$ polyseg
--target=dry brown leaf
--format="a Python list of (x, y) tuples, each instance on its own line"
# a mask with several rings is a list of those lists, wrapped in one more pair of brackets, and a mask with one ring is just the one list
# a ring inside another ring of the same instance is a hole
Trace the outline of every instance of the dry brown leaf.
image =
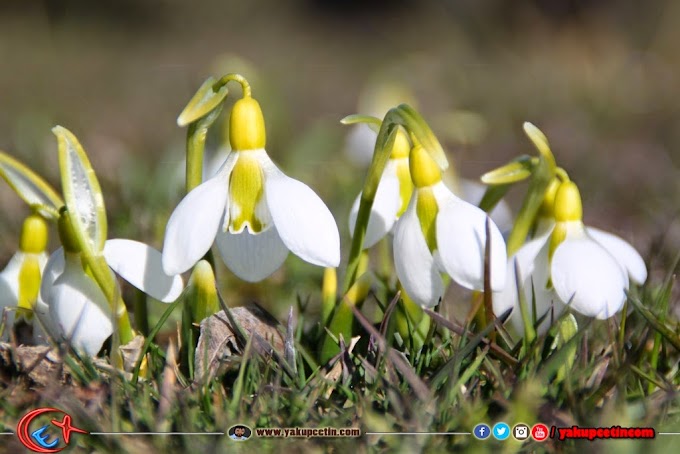
[(46, 386), (59, 382), (63, 382), (65, 375), (59, 358), (56, 349), (44, 345), (38, 346), (27, 346), (21, 345), (14, 348), (8, 343), (0, 343), (0, 369), (4, 370), (8, 370), (12, 373), (23, 374), (27, 374), (29, 379), (36, 384), (42, 386)]
[[(230, 356), (239, 356), (243, 354), (243, 344), (239, 338), (237, 329), (232, 326), (227, 315), (223, 310), (201, 321), (200, 332), (195, 355), (195, 371), (196, 381), (204, 383), (216, 373), (221, 363)], [(233, 308), (230, 312), (236, 322), (245, 332), (246, 336), (253, 336), (253, 350), (263, 356), (270, 355), (274, 352), (284, 355), (284, 339), (278, 328), (279, 323), (271, 315), (255, 304), (246, 306)]]

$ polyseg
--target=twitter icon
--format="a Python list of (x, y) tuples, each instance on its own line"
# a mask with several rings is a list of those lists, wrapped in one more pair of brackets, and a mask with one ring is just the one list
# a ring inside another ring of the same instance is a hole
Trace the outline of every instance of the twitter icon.
[(506, 440), (510, 435), (510, 429), (509, 425), (504, 422), (499, 422), (494, 425), (492, 430), (494, 438), (501, 440)]

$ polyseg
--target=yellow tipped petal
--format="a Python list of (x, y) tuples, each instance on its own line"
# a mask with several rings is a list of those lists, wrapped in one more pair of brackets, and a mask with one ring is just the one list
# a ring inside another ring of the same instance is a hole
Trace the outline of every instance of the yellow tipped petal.
[(413, 183), (416, 188), (423, 188), (431, 186), (440, 181), (441, 181), (441, 172), (437, 164), (426, 150), (421, 145), (417, 144), (411, 149), (410, 158), (410, 171)]
[(47, 246), (48, 236), (47, 224), (44, 218), (39, 215), (33, 214), (25, 219), (22, 229), (20, 240), (20, 250), (26, 253), (37, 253), (44, 252)]
[(265, 148), (266, 137), (264, 119), (259, 103), (255, 99), (248, 97), (244, 97), (236, 102), (233, 107), (230, 119), (229, 130), (229, 136), (232, 149), (237, 151), (244, 150), (253, 150)]
[(557, 222), (582, 221), (582, 204), (580, 194), (577, 185), (569, 180), (561, 184), (557, 190), (554, 202), (554, 211), (555, 221)]

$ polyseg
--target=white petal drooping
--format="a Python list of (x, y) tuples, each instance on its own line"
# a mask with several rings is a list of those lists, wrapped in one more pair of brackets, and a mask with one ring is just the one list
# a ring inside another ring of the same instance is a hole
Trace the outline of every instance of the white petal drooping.
[(113, 332), (113, 325), (111, 319), (111, 314), (105, 297), (96, 283), (83, 272), (79, 255), (66, 256), (66, 263), (64, 272), (54, 283), (50, 292), (48, 302), (50, 315), (53, 320), (57, 335), (57, 340), (69, 341), (75, 349), (92, 356), (96, 355), (101, 348), (104, 342)]
[(571, 307), (584, 315), (601, 319), (609, 318), (620, 310), (626, 299), (625, 291), (628, 287), (628, 278), (612, 255), (596, 242), (585, 235), (573, 238), (568, 238), (556, 249), (552, 259), (551, 270), (552, 283), (559, 298)]
[(162, 263), (164, 272), (169, 275), (179, 274), (188, 270), (207, 253), (214, 241), (227, 203), (229, 170), (226, 164), (221, 171), (214, 177), (198, 186), (187, 195), (174, 210), (168, 222), (165, 235), (162, 257)]
[(437, 218), (437, 246), (441, 262), (445, 271), (460, 285), (469, 289), (482, 290), (484, 286), (484, 276), (486, 237), (486, 224), (488, 219), (490, 235), (490, 267), (491, 287), (492, 291), (500, 291), (505, 286), (507, 257), (505, 243), (501, 234), (494, 222), (490, 220), (484, 211), (457, 198), (445, 188), (435, 191), (439, 207), (439, 212)]
[(104, 254), (107, 264), (119, 275), (135, 287), (154, 298), (163, 302), (172, 302), (178, 298), (184, 287), (181, 275), (169, 276), (164, 272), (161, 262), (162, 258), (161, 252), (143, 243), (125, 239), (114, 239), (106, 241), (104, 249)]
[(302, 259), (312, 264), (325, 267), (338, 267), (340, 260), (340, 245), (338, 229), (332, 214), (324, 203), (313, 190), (303, 183), (284, 175), (270, 160), (262, 163), (265, 176), (265, 193), (267, 205), (273, 222), (281, 239), (288, 249)]
[(408, 207), (395, 226), (394, 237), (394, 260), (396, 273), (406, 292), (416, 303), (426, 307), (433, 307), (437, 305), (444, 292), (441, 276), (434, 258), (430, 251), (423, 235), (416, 211), (416, 197), (412, 197)]
[(593, 227), (586, 227), (587, 234), (608, 251), (627, 272), (633, 282), (640, 285), (646, 281), (647, 277), (647, 270), (644, 261), (638, 252), (628, 242), (617, 236)]

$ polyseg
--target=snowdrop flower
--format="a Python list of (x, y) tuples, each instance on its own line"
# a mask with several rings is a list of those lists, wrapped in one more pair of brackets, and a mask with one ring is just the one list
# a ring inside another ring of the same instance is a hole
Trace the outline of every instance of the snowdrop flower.
[[(410, 142), (405, 132), (400, 129), (397, 134), (391, 154), (383, 172), (373, 203), (364, 241), (364, 248), (369, 249), (391, 231), (398, 218), (404, 213), (408, 205), (413, 189), (409, 167), (409, 152), (411, 147)], [(482, 199), (486, 189), (485, 185), (472, 181), (463, 179), (458, 184), (450, 173), (446, 173), (441, 177), (447, 188), (457, 188), (453, 193), (458, 195), (462, 194), (461, 198), (465, 201), (476, 206)], [(502, 231), (509, 230), (512, 226), (512, 215), (506, 203), (502, 201), (492, 211), (490, 216)], [(361, 192), (355, 200), (351, 209), (349, 219), (349, 233), (353, 235), (361, 199)]]
[[(435, 306), (443, 295), (444, 289), (440, 273), (445, 272), (464, 288), (479, 290), (483, 289), (487, 215), (480, 209), (460, 199), (444, 186), (439, 168), (420, 144), (416, 144), (411, 150), (409, 166), (414, 188), (408, 207), (396, 223), (394, 235), (394, 259), (397, 275), (407, 293), (416, 303), (426, 307)], [(490, 269), (492, 290), (500, 291), (505, 283), (506, 250), (502, 235), (494, 223), (489, 220), (490, 242)]]
[[(97, 354), (104, 342), (113, 332), (111, 305), (98, 285), (84, 270), (79, 246), (68, 233), (68, 216), (62, 215), (59, 220), (59, 228), (63, 246), (52, 254), (45, 268), (44, 277), (40, 290), (40, 297), (46, 304), (36, 313), (45, 324), (51, 336), (57, 340), (69, 340), (74, 348), (92, 356)], [(164, 302), (172, 302), (178, 298), (184, 287), (180, 276), (169, 277), (162, 270), (160, 252), (142, 243), (124, 239), (107, 240), (103, 252), (108, 266), (131, 284), (154, 298)]]
[[(46, 220), (37, 214), (32, 214), (24, 221), (20, 239), (19, 249), (10, 260), (4, 270), (0, 274), (0, 316), (5, 308), (17, 308), (17, 314), (31, 320), (39, 294), (41, 275), (47, 261), (46, 247), (48, 238)], [(8, 330), (13, 326), (15, 318), (14, 310), (9, 310), (7, 314), (7, 321), (5, 330), (2, 334), (2, 339), (7, 339)]]
[(162, 257), (163, 269), (168, 274), (178, 274), (186, 271), (199, 261), (215, 241), (226, 266), (243, 280), (254, 282), (264, 279), (281, 266), (290, 251), (309, 263), (325, 267), (338, 267), (340, 259), (339, 233), (332, 214), (318, 196), (306, 185), (283, 174), (271, 160), (265, 150), (265, 129), (263, 116), (259, 104), (248, 95), (235, 103), (231, 114), (229, 133), (232, 151), (216, 175), (194, 189), (183, 199), (172, 214), (167, 225)]
[[(494, 298), (494, 313), (499, 314), (512, 307), (517, 307), (517, 288), (515, 284), (514, 260), (516, 259), (528, 306), (532, 305), (532, 288), (535, 293), (536, 312), (535, 319), (539, 319), (553, 307), (558, 315), (566, 305), (587, 316), (605, 319), (617, 313), (625, 302), (630, 280), (638, 284), (643, 284), (647, 277), (647, 271), (643, 260), (632, 246), (619, 237), (591, 227), (585, 227), (582, 221), (582, 204), (577, 186), (571, 180), (560, 184), (554, 199), (554, 224), (550, 227), (544, 219), (543, 233), (525, 244), (508, 263), (508, 284), (502, 293)], [(522, 327), (521, 314), (512, 315), (513, 323), (518, 329)], [(549, 327), (547, 323), (541, 326), (543, 331)]]

